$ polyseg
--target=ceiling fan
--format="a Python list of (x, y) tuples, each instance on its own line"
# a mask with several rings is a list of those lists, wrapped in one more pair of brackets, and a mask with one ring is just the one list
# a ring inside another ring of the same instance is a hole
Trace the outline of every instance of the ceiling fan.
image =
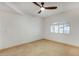
[(45, 7), (44, 6), (45, 3), (43, 2), (42, 1), (40, 6), (37, 2), (32, 2), (39, 7), (40, 7), (40, 11), (37, 13), (40, 14), (43, 10), (47, 9), (48, 10), (57, 9), (57, 6)]

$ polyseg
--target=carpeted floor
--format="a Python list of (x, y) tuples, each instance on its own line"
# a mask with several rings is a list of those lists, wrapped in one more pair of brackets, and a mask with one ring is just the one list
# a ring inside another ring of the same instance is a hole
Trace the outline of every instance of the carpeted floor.
[(40, 40), (32, 42), (27, 44), (27, 43), (19, 46), (10, 48), (2, 51), (0, 51), (0, 55), (3, 56), (61, 56), (74, 55), (79, 55), (79, 48), (72, 47), (67, 45), (55, 42), (48, 40), (43, 40), (45, 39), (41, 40)]

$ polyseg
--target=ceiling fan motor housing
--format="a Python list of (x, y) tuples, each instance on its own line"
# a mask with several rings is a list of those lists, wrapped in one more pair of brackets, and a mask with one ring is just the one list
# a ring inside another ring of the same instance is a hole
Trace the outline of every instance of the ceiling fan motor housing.
[(41, 2), (42, 8), (44, 4), (44, 3), (45, 2)]

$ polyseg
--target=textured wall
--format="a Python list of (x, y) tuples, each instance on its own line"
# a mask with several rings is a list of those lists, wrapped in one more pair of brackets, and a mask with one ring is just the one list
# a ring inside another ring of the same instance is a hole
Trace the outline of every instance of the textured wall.
[[(57, 14), (53, 16), (46, 18), (44, 21), (45, 26), (44, 27), (44, 38), (52, 40), (56, 39), (54, 40), (57, 41), (65, 43), (74, 45), (79, 46), (79, 35), (78, 37), (79, 33), (78, 34), (79, 30), (79, 25), (78, 27), (79, 23), (79, 15), (78, 17), (79, 13), (79, 12), (77, 12), (79, 9), (72, 9), (74, 10), (69, 10), (62, 13)], [(51, 24), (55, 22), (66, 22), (70, 24), (71, 29), (69, 34), (61, 34), (51, 33), (51, 29), (50, 31), (51, 27)]]
[(41, 34), (42, 30), (42, 20), (40, 18), (36, 17), (30, 15), (30, 16), (26, 14), (25, 16), (23, 15), (24, 16), (20, 15), (11, 13), (3, 12), (1, 13), (0, 14), (0, 23), (1, 21), (0, 25), (1, 23), (0, 27), (1, 31), (0, 29), (0, 39), (1, 37), (0, 41), (0, 43), (1, 41), (0, 46), (1, 44), (0, 49), (5, 48), (16, 45), (29, 42), (43, 38), (42, 37), (42, 32)]

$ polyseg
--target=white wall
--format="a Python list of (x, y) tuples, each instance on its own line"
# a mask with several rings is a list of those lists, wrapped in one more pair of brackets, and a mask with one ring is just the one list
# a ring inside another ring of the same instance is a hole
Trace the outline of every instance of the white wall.
[(34, 41), (34, 40), (38, 40), (42, 38), (42, 22), (41, 18), (36, 17), (28, 15), (23, 16), (21, 15), (15, 14), (4, 12), (0, 12), (0, 49), (5, 48), (6, 48), (20, 44), (21, 44)]
[[(79, 12), (78, 11), (79, 9), (72, 9), (74, 10), (69, 10), (65, 12), (55, 15), (45, 19), (44, 22), (45, 26), (44, 27), (44, 35), (45, 33), (44, 38), (46, 38), (47, 39), (56, 41), (65, 43), (73, 45), (79, 46)], [(50, 31), (50, 27), (52, 23), (54, 23), (55, 22), (68, 22), (71, 26), (71, 30), (70, 34), (66, 35), (68, 34), (59, 34), (51, 33)]]

